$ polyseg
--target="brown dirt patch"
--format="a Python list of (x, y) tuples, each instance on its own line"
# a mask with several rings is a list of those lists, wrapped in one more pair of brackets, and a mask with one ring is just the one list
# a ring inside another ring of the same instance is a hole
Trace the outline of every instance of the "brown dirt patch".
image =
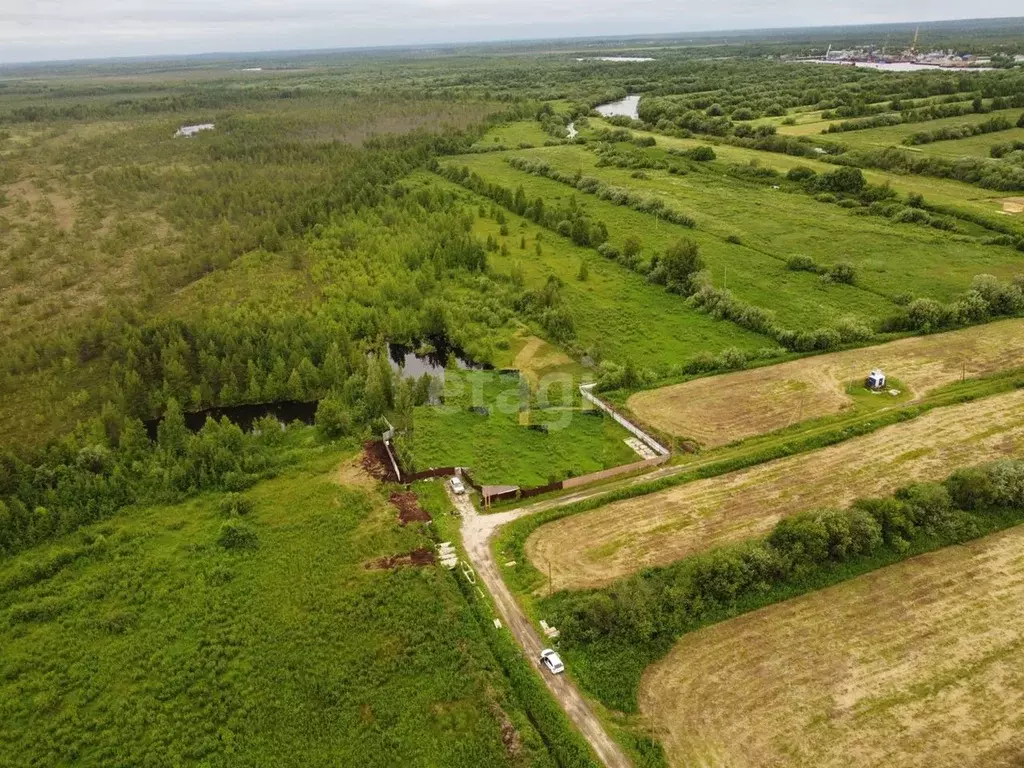
[(710, 448), (786, 427), (795, 422), (837, 413), (853, 403), (845, 390), (848, 383), (865, 377), (876, 366), (903, 382), (918, 398), (932, 390), (959, 380), (963, 369), (968, 378), (1024, 365), (1024, 320), (1013, 319), (948, 333), (905, 339), (873, 347), (811, 357), (782, 364), (696, 380), (632, 395), (627, 405), (638, 419), (673, 435), (691, 438)]
[(914, 480), (941, 480), (957, 467), (985, 462), (1006, 455), (1024, 455), (1024, 389), (971, 403), (935, 409), (909, 422), (896, 424), (824, 449), (778, 460), (715, 478), (696, 481), (647, 496), (621, 501), (542, 526), (527, 539), (526, 554), (542, 570), (550, 562), (553, 589), (598, 587), (648, 566), (664, 565), (713, 546), (766, 534), (779, 518), (818, 507), (845, 506), (862, 497), (886, 494)]
[(404, 526), (411, 522), (426, 522), (431, 520), (430, 515), (420, 507), (416, 494), (412, 492), (395, 492), (390, 495), (389, 500), (399, 511), (399, 522)]
[(416, 566), (420, 567), (433, 564), (435, 560), (434, 552), (430, 548), (422, 547), (405, 554), (386, 556), (365, 564), (367, 569), (376, 570), (389, 570), (404, 566)]
[(333, 479), (337, 484), (347, 487), (366, 490), (371, 489), (376, 486), (378, 482), (377, 478), (366, 469), (366, 453), (349, 459), (341, 463), (334, 474)]
[(1024, 213), (1024, 197), (1010, 197), (1001, 199), (1002, 207), (1002, 212), (1009, 214), (1017, 214)]
[(372, 477), (380, 481), (389, 482), (397, 482), (384, 444), (380, 441), (366, 441), (363, 446), (364, 450), (361, 460), (361, 465), (364, 471)]
[(538, 337), (531, 336), (526, 338), (526, 343), (517, 354), (513, 362), (513, 367), (520, 371), (520, 375), (526, 380), (532, 389), (536, 390), (539, 386), (540, 378), (544, 372), (565, 365), (571, 364), (572, 360), (564, 353)]
[(640, 688), (640, 709), (653, 725), (673, 766), (771, 766), (947, 768), (1021, 765), (1024, 740), (1024, 526), (960, 547), (951, 547), (686, 635), (663, 660), (647, 669)]

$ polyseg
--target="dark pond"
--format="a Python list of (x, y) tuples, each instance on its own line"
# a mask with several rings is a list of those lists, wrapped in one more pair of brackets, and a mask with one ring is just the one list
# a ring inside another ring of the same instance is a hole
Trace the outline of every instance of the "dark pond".
[[(197, 432), (204, 426), (208, 417), (218, 421), (225, 416), (244, 431), (249, 432), (257, 420), (266, 415), (274, 415), (283, 425), (297, 420), (305, 424), (313, 424), (318, 402), (279, 401), (274, 403), (252, 404), (211, 408), (195, 412), (185, 412), (184, 417), (186, 426), (190, 431)], [(163, 419), (154, 419), (144, 423), (151, 440), (156, 438), (158, 425)]]
[(461, 351), (451, 347), (439, 346), (424, 355), (417, 355), (413, 348), (395, 344), (389, 344), (389, 355), (392, 368), (396, 371), (402, 371), (402, 378), (420, 378), (424, 373), (443, 379), (445, 367), (450, 354), (454, 356), (456, 365), (459, 370), (479, 370), (487, 367), (470, 361)]
[[(318, 402), (279, 401), (274, 403), (254, 404), (211, 408), (184, 414), (186, 426), (193, 432), (199, 431), (209, 417), (219, 421), (222, 417), (226, 417), (247, 432), (251, 431), (254, 423), (263, 416), (272, 415), (285, 425), (297, 420), (305, 424), (314, 424)], [(414, 349), (395, 344), (389, 344), (389, 354), (391, 366), (396, 372), (401, 371), (403, 378), (419, 378), (425, 373), (443, 379), (444, 369), (450, 353), (454, 355), (457, 367), (461, 370), (473, 370), (486, 368), (467, 359), (459, 349), (440, 347), (425, 355), (417, 355)], [(160, 419), (155, 419), (144, 422), (149, 437), (155, 440)]]

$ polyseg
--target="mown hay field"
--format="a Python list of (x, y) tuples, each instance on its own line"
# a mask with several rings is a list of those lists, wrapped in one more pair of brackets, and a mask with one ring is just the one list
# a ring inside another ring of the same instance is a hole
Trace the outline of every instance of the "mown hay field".
[(928, 768), (1019, 765), (1024, 743), (1024, 530), (1017, 527), (962, 547), (951, 547), (685, 635), (665, 658), (647, 669), (640, 690), (640, 707), (663, 745), (670, 766), (808, 766), (834, 768), (889, 765)]
[(711, 547), (766, 534), (780, 518), (815, 508), (845, 506), (860, 498), (887, 494), (911, 482), (940, 480), (958, 468), (1024, 452), (1024, 391), (1020, 390), (970, 403), (935, 409), (909, 422), (899, 423), (818, 451), (793, 456), (718, 477), (691, 482), (658, 493), (617, 502), (541, 526), (528, 538), (525, 549), (531, 563), (545, 571), (549, 566), (553, 590), (599, 587), (647, 567), (665, 565)]
[(910, 389), (916, 398), (965, 376), (972, 377), (1024, 365), (1024, 320), (1011, 319), (947, 333), (903, 339), (882, 345), (811, 357), (776, 365), (690, 381), (632, 395), (627, 406), (637, 418), (670, 434), (695, 440), (709, 448), (786, 427), (796, 422), (838, 412), (854, 404), (846, 386), (867, 376), (870, 370), (878, 367)]

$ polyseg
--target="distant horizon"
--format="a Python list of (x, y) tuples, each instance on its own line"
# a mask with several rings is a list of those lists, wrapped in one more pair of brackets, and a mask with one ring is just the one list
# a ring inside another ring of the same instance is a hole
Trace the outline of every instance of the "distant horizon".
[[(594, 28), (608, 22), (593, 19), (577, 21), (574, 30), (556, 20), (546, 26), (553, 34), (536, 36), (537, 24), (468, 25), (462, 26), (440, 23), (430, 27), (411, 27), (404, 29), (344, 29), (337, 37), (360, 36), (365, 42), (331, 42), (323, 37), (334, 34), (327, 28), (305, 36), (311, 40), (309, 45), (287, 44), (280, 34), (274, 37), (281, 45), (259, 43), (260, 35), (236, 35), (237, 47), (219, 47), (210, 40), (208, 45), (175, 38), (173, 29), (160, 43), (144, 40), (155, 32), (131, 18), (118, 20), (136, 25), (137, 36), (107, 32), (119, 41), (107, 44), (109, 50), (88, 52), (72, 41), (74, 34), (41, 32), (34, 36), (40, 40), (38, 53), (28, 52), (32, 45), (23, 39), (11, 43), (9, 32), (26, 14), (14, 15), (14, 19), (0, 21), (0, 67), (53, 65), (113, 61), (145, 61), (209, 57), (223, 59), (293, 55), (427, 49), (467, 46), (520, 45), (582, 41), (651, 41), (743, 35), (759, 32), (771, 33), (898, 26), (982, 23), (1024, 18), (1003, 13), (965, 18), (866, 18), (851, 22), (840, 12), (836, 21), (801, 24), (786, 23), (768, 24), (754, 22), (728, 27), (695, 21), (692, 26), (668, 33), (648, 31), (658, 22), (641, 22), (637, 16), (621, 22), (614, 33)], [(221, 19), (204, 30), (230, 29), (233, 23), (243, 27), (251, 22), (240, 18), (233, 21)], [(411, 5), (425, 0), (388, 0)], [(264, 15), (275, 21), (278, 16), (264, 8)], [(84, 4), (108, 0), (82, 0)], [(143, 45), (149, 48), (147, 53), (138, 49)], [(184, 26), (176, 30), (184, 35)], [(453, 5), (460, 0), (447, 0)]]

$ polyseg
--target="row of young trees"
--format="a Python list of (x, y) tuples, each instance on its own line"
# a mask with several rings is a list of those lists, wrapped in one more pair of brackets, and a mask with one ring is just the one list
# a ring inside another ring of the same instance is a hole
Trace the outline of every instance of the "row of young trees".
[[(911, 146), (941, 141), (954, 140), (1012, 129), (1015, 123), (1006, 117), (998, 116), (976, 124), (964, 124), (956, 126), (948, 126), (928, 131), (918, 132), (904, 139), (902, 143)], [(1016, 127), (1024, 127), (1024, 113), (1016, 122)]]
[(833, 569), (901, 557), (919, 548), (965, 541), (1024, 517), (1024, 461), (1008, 459), (974, 468), (960, 469), (942, 483), (915, 483), (889, 497), (858, 500), (848, 509), (822, 509), (782, 518), (766, 538), (693, 556), (665, 568), (650, 569), (603, 590), (557, 595), (552, 607), (567, 648), (636, 646), (644, 655), (666, 648), (673, 639), (710, 618), (724, 616), (737, 607), (811, 588)]

